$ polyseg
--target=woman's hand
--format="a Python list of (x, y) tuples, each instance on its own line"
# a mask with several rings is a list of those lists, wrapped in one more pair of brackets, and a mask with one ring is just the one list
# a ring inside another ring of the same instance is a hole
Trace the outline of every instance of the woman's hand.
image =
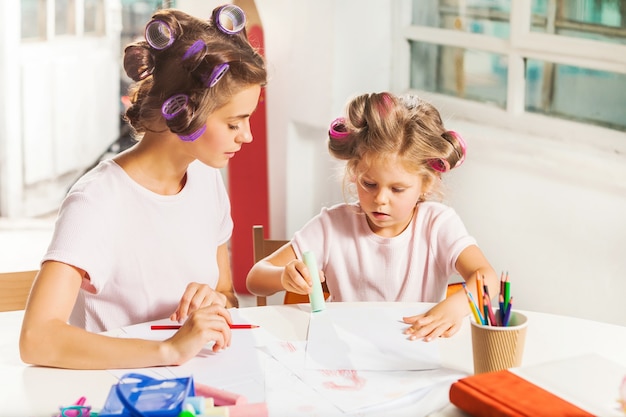
[[(311, 277), (307, 267), (303, 261), (296, 259), (291, 261), (285, 266), (281, 275), (281, 283), (284, 289), (287, 291), (299, 294), (310, 294), (312, 290), (312, 285), (313, 285)], [(324, 282), (325, 278), (323, 271), (319, 271), (320, 281)]]
[(193, 282), (188, 284), (186, 289), (182, 296), (177, 309), (170, 317), (171, 320), (181, 322), (186, 320), (191, 313), (201, 308), (213, 305), (218, 305), (225, 308), (227, 301), (227, 296), (216, 291), (206, 284), (202, 284)]
[(423, 340), (427, 342), (431, 341), (439, 337), (449, 337), (455, 334), (461, 327), (462, 321), (465, 316), (464, 312), (459, 313), (456, 309), (444, 301), (436, 305), (426, 313), (408, 317), (403, 317), (403, 322), (412, 325), (403, 332), (408, 335), (410, 340)]
[(165, 345), (171, 349), (171, 358), (173, 358), (173, 365), (179, 365), (186, 362), (198, 354), (207, 343), (214, 342), (212, 349), (215, 352), (227, 348), (231, 342), (231, 331), (229, 326), (232, 322), (230, 314), (226, 308), (220, 305), (215, 304), (195, 310), (191, 313), (188, 318), (178, 331), (170, 338), (165, 341)]

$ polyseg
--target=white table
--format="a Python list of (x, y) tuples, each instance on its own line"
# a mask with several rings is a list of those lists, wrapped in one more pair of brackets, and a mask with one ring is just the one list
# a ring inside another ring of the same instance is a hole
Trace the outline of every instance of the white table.
[[(65, 370), (27, 366), (19, 358), (18, 341), (23, 311), (0, 313), (0, 415), (15, 417), (50, 417), (61, 404), (68, 405), (84, 394), (95, 409), (99, 409), (104, 403), (111, 386), (117, 382), (115, 374), (108, 371)], [(626, 327), (563, 316), (527, 311), (523, 311), (529, 319), (523, 362), (523, 366), (527, 366), (589, 353), (596, 353), (626, 367)], [(280, 339), (290, 341), (306, 340), (309, 312), (308, 305), (280, 305), (240, 309), (241, 315), (266, 329)], [(443, 366), (470, 374), (473, 372), (469, 317), (459, 332), (451, 338), (440, 340)], [(440, 416), (464, 416), (462, 412), (451, 405), (434, 414)], [(326, 308), (356, 308), (360, 305), (370, 305), (374, 303), (328, 303)], [(423, 303), (400, 303), (404, 307), (414, 305), (419, 308)]]

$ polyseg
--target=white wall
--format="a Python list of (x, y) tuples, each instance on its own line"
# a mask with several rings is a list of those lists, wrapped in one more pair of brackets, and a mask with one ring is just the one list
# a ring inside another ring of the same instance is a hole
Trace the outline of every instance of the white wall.
[(391, 74), (391, 10), (389, 3), (370, 0), (328, 0), (297, 2), (286, 0), (256, 0), (263, 23), (267, 58), (269, 63), (271, 80), (267, 88), (270, 183), (270, 213), (271, 235), (278, 238), (291, 235), (324, 206), (343, 199), (339, 184), (334, 177), (334, 162), (328, 156), (326, 149), (327, 132), (330, 121), (340, 115), (348, 98), (363, 92), (389, 89)]
[(626, 212), (626, 165), (623, 156), (609, 155), (586, 147), (573, 148), (542, 138), (451, 120), (450, 127), (463, 133), (468, 142), (468, 158), (466, 163), (450, 176), (449, 202), (459, 213), (498, 273), (509, 270), (517, 308), (563, 314), (626, 325), (626, 304), (622, 302), (626, 289), (626, 280), (623, 276), (626, 266), (626, 222), (623, 217)]

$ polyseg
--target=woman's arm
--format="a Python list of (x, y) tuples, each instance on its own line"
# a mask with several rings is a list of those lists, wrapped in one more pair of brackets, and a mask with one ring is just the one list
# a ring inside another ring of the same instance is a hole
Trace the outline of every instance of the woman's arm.
[(218, 247), (217, 254), (217, 261), (219, 272), (219, 279), (215, 290), (220, 293), (226, 296), (226, 308), (234, 307), (238, 307), (239, 303), (235, 293), (233, 284), (229, 251), (227, 242)]
[(230, 263), (230, 257), (227, 242), (218, 247), (216, 255), (216, 261), (218, 266), (219, 276), (215, 288), (212, 287), (205, 283), (195, 282), (190, 282), (187, 286), (180, 300), (176, 310), (170, 316), (170, 320), (181, 322), (185, 321), (190, 314), (195, 311), (214, 304), (229, 308), (239, 306), (238, 300), (234, 291)]
[(193, 313), (178, 332), (172, 337), (164, 341), (156, 341), (111, 337), (86, 331), (86, 330), (67, 324), (85, 272), (70, 265), (52, 261), (44, 263), (34, 283), (26, 308), (20, 338), (20, 354), (24, 362), (37, 365), (64, 368), (85, 369), (136, 368), (181, 364), (195, 356), (207, 342), (215, 341), (214, 350), (227, 347), (230, 343), (229, 314), (227, 310), (217, 305), (201, 309)]

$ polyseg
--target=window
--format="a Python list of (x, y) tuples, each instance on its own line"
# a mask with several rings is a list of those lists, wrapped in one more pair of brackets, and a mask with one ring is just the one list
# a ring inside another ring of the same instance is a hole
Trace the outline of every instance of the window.
[(54, 32), (56, 36), (61, 35), (76, 35), (75, 20), (76, 6), (74, 0), (54, 0), (55, 10), (55, 19)]
[[(400, 78), (398, 89), (407, 88), (433, 95), (454, 107), (454, 112), (478, 121), (522, 125), (533, 117), (554, 120), (565, 120), (611, 130), (622, 138), (626, 128), (626, 0), (412, 0), (403, 5), (411, 10), (398, 10), (405, 24), (401, 37), (408, 42), (401, 50), (408, 58), (409, 75)], [(482, 116), (477, 103), (485, 109), (498, 109)], [(493, 122), (493, 114), (502, 114), (502, 120)]]
[(104, 21), (104, 0), (84, 0), (84, 34), (101, 35), (105, 34)]
[(52, 39), (59, 36), (81, 36), (85, 34), (91, 35), (104, 36), (105, 32), (105, 0), (21, 0), (21, 39), (27, 41), (32, 40), (39, 41)]
[(175, 7), (175, 2), (171, 1), (153, 0), (122, 0), (122, 27), (121, 42), (122, 48), (129, 43), (143, 36), (143, 32), (146, 24), (150, 19), (153, 13), (160, 8)]
[(21, 39), (45, 39), (46, 35), (46, 0), (21, 0)]

